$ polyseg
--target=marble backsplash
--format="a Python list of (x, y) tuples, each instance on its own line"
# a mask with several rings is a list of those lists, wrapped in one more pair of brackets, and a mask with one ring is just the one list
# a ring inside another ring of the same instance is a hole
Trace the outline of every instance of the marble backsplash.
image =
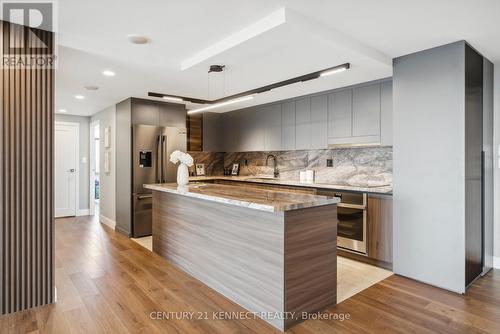
[[(272, 160), (268, 161), (270, 166), (266, 166), (266, 158), (270, 153), (277, 157), (280, 178), (295, 181), (299, 181), (299, 171), (312, 168), (315, 172), (315, 181), (319, 183), (344, 184), (355, 186), (373, 186), (392, 185), (392, 147), (355, 147), (349, 148), (318, 150), (282, 151), (270, 152), (240, 152), (218, 153), (191, 152), (196, 163), (205, 163), (206, 175), (223, 175), (223, 166), (229, 167), (236, 162), (240, 163), (240, 175), (247, 176), (266, 175), (273, 176)], [(333, 159), (333, 167), (327, 167), (327, 159)]]
[[(209, 176), (216, 176), (223, 175), (224, 165), (224, 157), (225, 153), (221, 152), (207, 152), (189, 151), (188, 153), (193, 157), (194, 163), (201, 163), (205, 164), (205, 174)], [(189, 168), (190, 175), (194, 175), (195, 171), (194, 165)]]

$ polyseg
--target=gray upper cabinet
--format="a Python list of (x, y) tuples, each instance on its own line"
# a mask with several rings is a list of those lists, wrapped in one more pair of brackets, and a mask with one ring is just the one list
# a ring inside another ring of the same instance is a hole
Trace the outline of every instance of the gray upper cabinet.
[(224, 129), (223, 133), (224, 143), (224, 147), (226, 152), (237, 152), (241, 150), (240, 133), (240, 118), (241, 112), (237, 111), (235, 112), (223, 113), (223, 125)]
[(328, 95), (311, 96), (311, 110), (310, 114), (311, 120), (311, 140), (310, 149), (326, 149), (328, 145)]
[(296, 146), (295, 143), (295, 126), (296, 110), (295, 101), (290, 101), (292, 102), (287, 102), (283, 103), (281, 116), (282, 118), (282, 127), (281, 131), (282, 139), (282, 144), (281, 146), (283, 150), (294, 150)]
[(265, 119), (264, 125), (265, 131), (265, 151), (281, 150), (282, 148), (281, 142), (282, 124), (282, 104), (274, 104), (272, 105), (266, 106), (262, 109)]
[(159, 109), (159, 105), (156, 103), (147, 101), (139, 100), (139, 102), (132, 100), (132, 105), (131, 107), (133, 111), (131, 117), (132, 117), (131, 122), (133, 124), (155, 125), (159, 125), (160, 120), (159, 119), (160, 112)]
[(267, 151), (290, 150), (324, 149), (331, 145), (342, 146), (346, 145), (373, 144), (392, 145), (392, 80), (384, 80), (352, 87), (339, 89), (328, 93), (304, 97), (288, 101), (244, 109), (221, 114), (219, 128), (214, 118), (204, 118), (204, 128), (215, 136), (219, 134), (220, 140), (210, 140), (204, 135), (204, 151), (215, 151), (218, 146), (227, 152), (250, 151)]
[(328, 138), (346, 138), (352, 136), (352, 89), (347, 89), (329, 94), (328, 99)]
[(352, 130), (352, 135), (356, 137), (375, 136), (375, 137), (380, 136), (380, 84), (375, 84), (353, 88), (353, 96), (352, 117), (353, 121)]
[(311, 108), (310, 98), (304, 98), (296, 101), (296, 150), (307, 149), (311, 148)]
[(393, 146), (393, 135), (392, 137), (393, 129), (393, 124), (392, 120), (393, 116), (392, 91), (392, 81), (386, 81), (381, 84), (381, 145), (388, 146)]
[(248, 109), (241, 112), (240, 119), (240, 151), (260, 151), (264, 150), (265, 140), (265, 127), (264, 129), (265, 121), (265, 116), (263, 110), (259, 108), (253, 109)]
[(212, 152), (219, 152), (224, 151), (222, 144), (222, 138), (221, 134), (223, 129), (222, 124), (222, 114), (216, 113), (203, 113), (203, 151)]

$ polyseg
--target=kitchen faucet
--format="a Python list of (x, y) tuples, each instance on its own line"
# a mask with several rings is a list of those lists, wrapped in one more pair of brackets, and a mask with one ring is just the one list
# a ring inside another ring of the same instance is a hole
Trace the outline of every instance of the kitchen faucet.
[(279, 172), (277, 163), (277, 159), (275, 155), (269, 154), (266, 159), (266, 166), (268, 166), (269, 159), (272, 158), (273, 158), (274, 164), (273, 162), (274, 172), (274, 178), (278, 178), (279, 176)]

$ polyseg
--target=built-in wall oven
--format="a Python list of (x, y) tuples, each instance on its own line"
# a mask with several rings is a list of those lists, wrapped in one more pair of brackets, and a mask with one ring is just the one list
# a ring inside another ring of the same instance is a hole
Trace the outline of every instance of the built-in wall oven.
[(338, 248), (363, 255), (367, 255), (367, 197), (366, 193), (335, 192), (329, 191), (318, 191), (318, 195), (322, 195), (338, 197), (341, 201), (337, 205), (337, 216), (338, 220), (337, 235), (337, 244)]

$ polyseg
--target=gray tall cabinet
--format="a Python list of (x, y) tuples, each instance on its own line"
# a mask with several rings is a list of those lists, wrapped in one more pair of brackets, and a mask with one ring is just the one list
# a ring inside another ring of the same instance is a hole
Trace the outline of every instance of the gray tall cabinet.
[(385, 79), (326, 92), (220, 114), (205, 113), (203, 117), (204, 151), (221, 151), (234, 152), (324, 149), (349, 145), (375, 145), (392, 146), (392, 80)]
[(491, 127), (493, 86), (492, 81), (493, 65), (466, 42), (462, 41), (394, 59), (393, 83), (394, 95), (394, 192), (394, 237), (394, 272), (399, 274), (443, 288), (462, 293), (480, 275), (491, 269), (493, 249), (491, 232), (493, 227), (492, 206), (493, 132)]

